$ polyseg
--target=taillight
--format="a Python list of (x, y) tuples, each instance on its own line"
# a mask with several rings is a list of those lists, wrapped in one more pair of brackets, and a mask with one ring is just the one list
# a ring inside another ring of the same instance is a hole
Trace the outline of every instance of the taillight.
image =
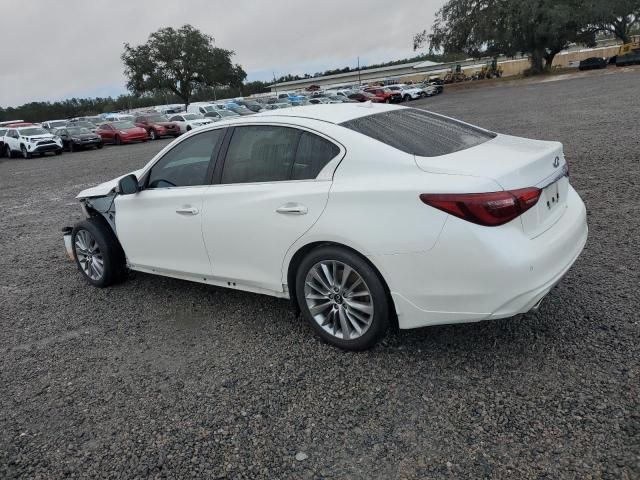
[(516, 190), (485, 193), (461, 194), (420, 194), (421, 201), (428, 205), (470, 222), (485, 226), (498, 226), (507, 223), (521, 215), (537, 203), (541, 194), (541, 188), (530, 187)]

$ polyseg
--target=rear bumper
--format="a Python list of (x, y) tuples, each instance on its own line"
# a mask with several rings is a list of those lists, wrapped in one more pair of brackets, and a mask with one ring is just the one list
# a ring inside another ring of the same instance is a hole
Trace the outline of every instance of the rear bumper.
[(563, 277), (584, 249), (588, 234), (585, 206), (575, 190), (570, 188), (565, 212), (551, 228), (534, 239), (527, 237), (518, 221), (494, 228), (480, 227), (453, 217), (449, 217), (434, 248), (427, 252), (412, 254), (370, 256), (371, 260), (380, 270), (388, 283), (397, 312), (400, 328), (412, 328), (440, 324), (472, 322), (509, 317), (531, 310)]

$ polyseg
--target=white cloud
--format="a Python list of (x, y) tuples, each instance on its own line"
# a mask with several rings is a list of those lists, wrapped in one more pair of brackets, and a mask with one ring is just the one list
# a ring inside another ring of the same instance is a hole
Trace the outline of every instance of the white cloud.
[(322, 70), (356, 64), (359, 55), (362, 65), (412, 56), (412, 34), (431, 25), (435, 12), (445, 0), (352, 1), (270, 0), (266, 1), (228, 0), (112, 0), (106, 3), (83, 0), (32, 0), (20, 2), (20, 8), (12, 8), (10, 22), (3, 22), (3, 67), (0, 71), (0, 106), (12, 106), (32, 101), (124, 93), (123, 67), (120, 58), (124, 43), (138, 44), (144, 42), (150, 33), (164, 26), (178, 26), (188, 23), (215, 37), (216, 45), (236, 51), (235, 62), (241, 64), (251, 79), (269, 80), (272, 75), (313, 73)]

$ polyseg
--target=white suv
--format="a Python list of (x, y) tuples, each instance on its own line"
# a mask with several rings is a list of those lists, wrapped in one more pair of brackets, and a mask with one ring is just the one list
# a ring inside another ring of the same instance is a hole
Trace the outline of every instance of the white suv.
[(63, 144), (61, 138), (40, 127), (34, 126), (27, 126), (29, 127), (13, 128), (8, 130), (5, 135), (4, 140), (4, 146), (6, 155), (10, 158), (19, 153), (26, 159), (31, 158), (33, 154), (38, 154), (43, 155), (47, 152), (53, 151), (57, 155), (61, 154), (63, 150)]
[(407, 85), (401, 84), (397, 85), (389, 85), (386, 87), (392, 90), (392, 91), (401, 93), (402, 97), (404, 101), (413, 100), (421, 98), (426, 95), (422, 89)]
[(193, 113), (183, 113), (170, 117), (169, 121), (176, 123), (179, 127), (181, 133), (185, 133), (199, 127), (201, 127), (210, 123), (213, 123), (214, 120), (209, 118), (205, 118), (201, 115)]

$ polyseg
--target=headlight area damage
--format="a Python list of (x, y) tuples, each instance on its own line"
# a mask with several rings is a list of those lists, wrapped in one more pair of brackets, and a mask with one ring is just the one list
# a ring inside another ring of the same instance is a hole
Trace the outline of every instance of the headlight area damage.
[[(99, 197), (81, 198), (80, 202), (82, 210), (86, 218), (93, 218), (98, 220), (102, 223), (106, 223), (115, 234), (116, 230), (115, 221), (115, 198), (117, 194), (114, 190), (107, 195)], [(75, 261), (76, 258), (73, 247), (73, 227), (67, 226), (62, 228), (64, 244), (67, 254), (70, 259)]]

